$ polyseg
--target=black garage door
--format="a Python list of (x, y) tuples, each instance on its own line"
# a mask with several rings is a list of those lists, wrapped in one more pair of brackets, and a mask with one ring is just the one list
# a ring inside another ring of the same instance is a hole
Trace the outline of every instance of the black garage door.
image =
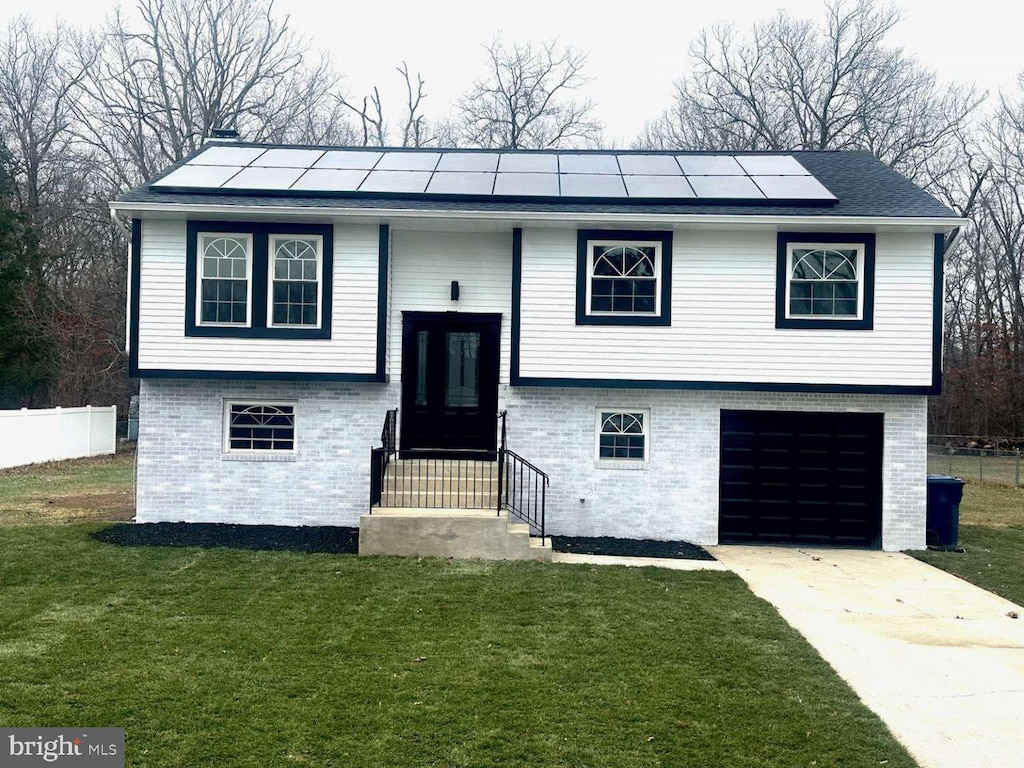
[(882, 460), (883, 418), (881, 414), (762, 411), (721, 411), (720, 518), (720, 541), (724, 543), (777, 543), (880, 548), (881, 530)]

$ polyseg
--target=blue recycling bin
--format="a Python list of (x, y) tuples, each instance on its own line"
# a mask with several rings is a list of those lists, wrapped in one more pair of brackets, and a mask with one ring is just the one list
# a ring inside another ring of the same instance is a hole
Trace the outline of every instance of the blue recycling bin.
[(946, 547), (955, 547), (958, 541), (959, 507), (962, 498), (965, 481), (959, 478), (943, 475), (927, 475), (927, 486), (926, 542), (929, 546)]

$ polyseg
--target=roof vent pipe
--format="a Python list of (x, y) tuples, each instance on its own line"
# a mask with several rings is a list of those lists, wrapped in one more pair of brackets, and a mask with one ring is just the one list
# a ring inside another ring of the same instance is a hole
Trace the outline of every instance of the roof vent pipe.
[(239, 133), (236, 129), (230, 128), (215, 128), (211, 130), (211, 138), (215, 140), (224, 141), (238, 141), (240, 137)]

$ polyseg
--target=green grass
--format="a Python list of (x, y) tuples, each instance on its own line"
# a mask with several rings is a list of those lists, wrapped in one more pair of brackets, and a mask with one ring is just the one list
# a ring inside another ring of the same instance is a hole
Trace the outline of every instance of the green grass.
[(128, 520), (134, 515), (133, 486), (135, 452), (131, 449), (114, 455), (39, 464), (0, 470), (0, 524), (58, 523), (91, 520)]
[(582, 566), (382, 559), (277, 552), (115, 547), (89, 538), (96, 525), (0, 526), (0, 721), (8, 726), (125, 726), (128, 766), (549, 766), (791, 768), (802, 766), (910, 766), (915, 764), (876, 718), (794, 630), (732, 574)]
[(915, 557), (1024, 606), (1024, 490), (1012, 487), (968, 482), (960, 508), (960, 545), (964, 552), (923, 551), (910, 553)]
[(911, 553), (917, 558), (942, 569), (1020, 605), (1024, 605), (1024, 527), (1003, 527), (972, 525), (960, 525), (960, 544), (964, 552), (951, 552), (929, 551)]
[[(988, 451), (980, 455), (951, 455), (937, 446), (930, 446), (927, 460), (928, 472), (932, 474), (943, 474), (956, 476), (972, 482), (981, 482), (1014, 486), (1018, 480), (1018, 461), (1014, 455), (995, 455)], [(1020, 480), (1024, 482), (1024, 466), (1020, 466)]]

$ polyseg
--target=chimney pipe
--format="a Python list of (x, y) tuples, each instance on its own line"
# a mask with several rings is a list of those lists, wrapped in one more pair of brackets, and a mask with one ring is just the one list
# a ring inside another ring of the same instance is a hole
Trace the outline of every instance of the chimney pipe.
[(211, 130), (211, 137), (213, 140), (226, 141), (238, 141), (240, 137), (239, 132), (233, 128), (215, 128)]

